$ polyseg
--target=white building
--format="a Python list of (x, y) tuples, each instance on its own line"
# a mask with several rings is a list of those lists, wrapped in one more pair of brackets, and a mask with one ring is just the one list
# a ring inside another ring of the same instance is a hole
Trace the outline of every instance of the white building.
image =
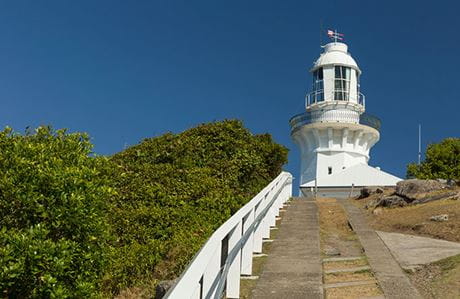
[(306, 111), (291, 118), (291, 136), (300, 149), (301, 154), (300, 185), (301, 190), (304, 195), (310, 195), (317, 186), (318, 195), (325, 196), (348, 196), (352, 185), (358, 192), (360, 187), (369, 186), (394, 186), (401, 179), (374, 167), (368, 165), (370, 148), (379, 140), (380, 119), (365, 113), (365, 97), (360, 91), (359, 79), (361, 72), (356, 62), (348, 52), (347, 44), (335, 41), (324, 46), (324, 51), (316, 61), (311, 71), (313, 78), (312, 91), (306, 96)]

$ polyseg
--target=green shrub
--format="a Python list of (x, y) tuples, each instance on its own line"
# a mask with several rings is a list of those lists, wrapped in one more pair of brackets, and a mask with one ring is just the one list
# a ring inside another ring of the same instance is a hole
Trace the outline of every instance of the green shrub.
[(148, 291), (159, 280), (177, 277), (214, 230), (279, 174), (287, 159), (287, 149), (274, 143), (270, 135), (253, 135), (238, 121), (231, 120), (201, 125), (179, 134), (168, 134), (146, 140), (110, 158), (92, 156), (92, 146), (87, 135), (42, 127), (22, 135), (14, 133), (9, 128), (0, 133), (0, 292), (3, 297), (18, 298), (82, 298), (115, 296), (125, 289), (140, 287)]
[(110, 217), (116, 240), (112, 253), (112, 263), (105, 280), (106, 291), (115, 294), (124, 288), (154, 284), (156, 280), (170, 279), (178, 276), (194, 255), (212, 233), (216, 229), (227, 219), (279, 174), (287, 160), (287, 149), (273, 142), (270, 135), (252, 135), (239, 121), (227, 120), (198, 126), (179, 134), (166, 134), (156, 138), (146, 139), (141, 143), (113, 156), (112, 161), (119, 166), (114, 177), (119, 196), (112, 198)]
[(419, 165), (412, 163), (407, 166), (407, 177), (416, 177), (422, 179), (439, 179), (437, 178), (460, 180), (460, 138), (447, 138), (436, 144), (430, 144), (427, 148), (425, 158), (425, 160)]
[(69, 134), (64, 130), (54, 131), (47, 127), (40, 127), (33, 133), (28, 132), (24, 135), (14, 134), (10, 128), (0, 132), (0, 290), (3, 297), (19, 298), (32, 297), (54, 297), (63, 298), (68, 297), (79, 298), (96, 296), (100, 287), (99, 282), (105, 268), (109, 233), (106, 218), (106, 201), (113, 193), (107, 180), (108, 164), (107, 159), (90, 157), (92, 147), (86, 134)]

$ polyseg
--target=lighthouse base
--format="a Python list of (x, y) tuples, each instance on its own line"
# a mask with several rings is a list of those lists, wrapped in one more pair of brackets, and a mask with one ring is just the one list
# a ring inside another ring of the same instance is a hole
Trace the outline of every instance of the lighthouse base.
[(334, 174), (317, 177), (316, 180), (311, 181), (301, 185), (300, 188), (303, 195), (308, 197), (314, 195), (324, 197), (333, 197), (342, 198), (354, 196), (359, 194), (361, 188), (366, 187), (385, 187), (394, 186), (402, 179), (383, 171), (378, 168), (372, 167), (364, 163), (360, 163), (351, 167), (335, 173)]
[(341, 198), (339, 199), (354, 197), (359, 195), (361, 190), (364, 186), (362, 187), (317, 187), (316, 189), (313, 187), (300, 187), (300, 192), (301, 196), (306, 197)]

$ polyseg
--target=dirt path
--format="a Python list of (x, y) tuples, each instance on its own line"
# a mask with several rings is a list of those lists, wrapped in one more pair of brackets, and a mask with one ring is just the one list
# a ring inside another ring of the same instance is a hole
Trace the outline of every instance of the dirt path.
[(348, 217), (341, 205), (334, 199), (323, 199), (317, 199), (320, 213), (321, 246), (323, 266), (323, 279), (326, 298), (382, 298), (383, 294), (365, 256), (361, 245), (357, 236), (348, 224)]

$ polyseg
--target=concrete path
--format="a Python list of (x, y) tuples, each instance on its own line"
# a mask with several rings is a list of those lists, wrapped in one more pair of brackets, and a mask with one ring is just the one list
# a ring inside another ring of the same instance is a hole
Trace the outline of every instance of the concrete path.
[(413, 298), (422, 298), (418, 291), (411, 283), (409, 279), (405, 274), (384, 243), (379, 237), (376, 232), (369, 227), (364, 214), (360, 209), (347, 200), (339, 200), (348, 214), (349, 221), (353, 229), (358, 236), (368, 258), (369, 263), (377, 279), (385, 297), (389, 299), (396, 298), (406, 299)]
[(424, 237), (415, 236), (406, 234), (385, 232), (377, 231), (377, 233), (389, 249), (395, 258), (403, 268), (412, 269), (419, 265), (432, 263), (439, 260), (452, 256), (460, 254), (460, 243)]
[(283, 217), (276, 240), (273, 243), (262, 272), (253, 293), (253, 299), (286, 298), (290, 298), (294, 299), (299, 298), (323, 298), (322, 277), (322, 266), (320, 252), (320, 244), (318, 210), (316, 203), (312, 200), (308, 200), (305, 198), (296, 198), (291, 201)]

